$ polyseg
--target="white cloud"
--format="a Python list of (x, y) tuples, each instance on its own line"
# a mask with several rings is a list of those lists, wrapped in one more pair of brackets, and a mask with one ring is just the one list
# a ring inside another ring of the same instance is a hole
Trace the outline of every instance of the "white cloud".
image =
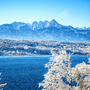
[(68, 24), (71, 22), (67, 21)]
[(66, 10), (65, 12), (64, 10), (63, 13), (62, 11), (60, 15), (62, 15), (66, 16), (67, 14)]

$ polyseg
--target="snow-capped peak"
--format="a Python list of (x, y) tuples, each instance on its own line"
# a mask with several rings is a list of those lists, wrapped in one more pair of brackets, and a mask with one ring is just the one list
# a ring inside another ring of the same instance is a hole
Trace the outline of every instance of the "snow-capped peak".
[(58, 22), (54, 19), (52, 19), (48, 22), (56, 23)]
[(49, 21), (49, 27), (60, 27), (61, 25), (54, 19), (53, 19)]
[(82, 29), (86, 29), (85, 25), (83, 28), (82, 26)]
[(35, 21), (30, 24), (31, 23), (27, 23), (17, 22), (13, 22), (12, 25), (16, 30), (18, 30), (22, 27), (26, 25), (27, 27), (28, 25), (31, 30), (36, 30), (50, 27), (57, 27), (58, 28), (62, 26), (63, 25), (61, 25), (54, 19), (53, 19), (49, 21), (45, 20), (46, 21), (38, 21), (40, 22)]
[(90, 27), (84, 27), (86, 26), (79, 28), (80, 27), (76, 27), (76, 29), (81, 30), (90, 30)]
[(36, 30), (44, 28), (53, 27), (60, 27), (61, 25), (54, 19), (53, 19), (49, 21), (45, 20), (46, 21), (38, 21), (40, 22), (35, 21), (31, 23), (33, 24), (30, 24), (30, 28), (33, 30)]
[(12, 25), (17, 31), (18, 29), (19, 31), (20, 27), (22, 27), (27, 24), (20, 22), (13, 22)]

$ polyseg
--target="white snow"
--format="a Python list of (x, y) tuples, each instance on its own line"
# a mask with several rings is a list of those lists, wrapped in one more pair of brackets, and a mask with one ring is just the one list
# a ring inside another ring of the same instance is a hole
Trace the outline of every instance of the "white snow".
[(48, 20), (42, 21), (37, 22), (35, 21), (30, 24), (28, 24), (32, 30), (36, 30), (45, 28), (52, 27), (60, 27), (61, 26), (56, 20), (52, 19), (53, 20), (47, 21)]

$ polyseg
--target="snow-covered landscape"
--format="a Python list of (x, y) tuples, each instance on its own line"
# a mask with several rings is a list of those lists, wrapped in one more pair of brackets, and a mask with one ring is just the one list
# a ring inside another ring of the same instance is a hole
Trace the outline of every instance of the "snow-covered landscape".
[[(40, 89), (49, 90), (89, 90), (90, 88), (90, 62), (90, 57), (89, 59), (90, 53), (90, 28), (74, 28), (71, 26), (65, 26), (60, 24), (56, 21), (53, 19), (49, 21), (48, 20), (36, 22), (35, 20), (32, 24), (19, 22), (14, 22), (10, 24), (4, 24), (0, 26), (0, 51), (1, 67), (1, 71), (2, 73), (6, 66), (7, 67), (5, 73), (7, 74), (3, 75), (3, 78), (6, 78), (8, 74), (9, 76), (10, 78), (10, 73), (9, 75), (8, 72), (13, 71), (12, 75), (11, 76), (11, 81), (5, 79), (1, 81), (0, 88), (2, 90), (3, 88), (8, 89), (12, 88), (11, 89), (15, 88), (13, 86), (19, 85), (15, 83), (16, 79), (12, 79), (13, 76), (17, 78), (17, 81), (19, 81), (20, 86), (14, 89), (15, 90), (20, 90), (20, 88), (24, 88), (22, 85), (24, 85), (22, 80), (20, 81), (20, 76), (24, 78), (25, 76), (26, 75), (27, 76), (24, 81), (25, 84), (29, 82), (30, 84), (30, 86), (32, 82), (31, 81), (33, 81), (33, 85), (31, 86), (30, 87), (26, 85), (25, 88), (27, 88), (27, 90), (31, 88), (31, 90), (42, 90)], [(83, 59), (83, 55), (85, 57), (85, 61), (83, 63), (82, 60), (78, 63), (78, 61), (76, 61), (76, 65), (75, 63), (73, 63), (75, 59), (78, 60), (79, 60), (78, 57), (80, 57), (80, 59)], [(46, 63), (42, 60), (45, 59), (45, 57), (48, 62), (46, 65), (47, 68), (44, 70), (44, 64)], [(31, 76), (29, 77), (34, 79), (29, 80), (29, 81), (27, 80), (29, 76), (28, 75), (30, 74)], [(19, 73), (16, 76), (15, 72), (17, 68)], [(71, 56), (76, 58), (73, 58), (73, 62), (71, 64)], [(36, 75), (37, 73), (39, 77), (37, 77), (37, 78), (35, 82)], [(34, 72), (33, 68), (37, 70), (38, 71)], [(29, 69), (32, 71), (29, 73), (28, 74), (27, 72), (29, 72)], [(14, 80), (14, 83), (11, 84), (12, 80)], [(24, 71), (24, 69), (28, 69), (26, 71), (26, 73)], [(48, 67), (48, 71), (49, 72), (45, 73), (47, 70)], [(36, 65), (37, 68), (36, 69), (34, 65)], [(7, 61), (4, 62), (4, 60), (8, 60)], [(10, 62), (12, 64), (9, 66)], [(42, 73), (40, 74), (40, 76), (38, 72)], [(20, 75), (24, 73), (25, 75)], [(45, 76), (43, 78), (42, 75), (43, 75)], [(12, 69), (10, 69), (11, 67), (12, 65)], [(21, 71), (22, 66), (23, 67), (23, 68)], [(7, 63), (5, 64), (4, 64), (5, 62)], [(26, 65), (27, 66), (25, 66), (22, 65)], [(43, 69), (44, 71), (44, 73), (43, 73)], [(42, 78), (40, 78), (41, 75)], [(33, 86), (34, 84), (35, 86), (35, 87)], [(36, 62), (37, 59), (37, 64)], [(88, 62), (86, 61), (89, 60)], [(38, 65), (40, 64), (41, 66)], [(26, 67), (28, 66), (29, 68)], [(14, 71), (12, 70), (15, 69)], [(33, 77), (34, 74), (34, 78)], [(39, 78), (39, 82), (38, 80)], [(36, 86), (35, 84), (36, 82)]]
[(74, 42), (76, 41), (70, 42), (55, 41), (47, 40), (49, 41), (45, 40), (16, 40), (4, 39), (0, 39), (0, 56), (15, 55), (52, 55), (52, 53), (57, 53), (57, 55), (60, 51), (65, 50), (69, 55), (69, 53), (73, 54), (82, 55), (86, 55), (88, 54), (89, 56), (90, 52), (90, 42)]
[(90, 90), (90, 0), (0, 0), (0, 90)]
[(55, 19), (53, 19), (49, 21), (45, 20), (46, 21), (35, 21), (31, 23), (15, 22), (14, 22), (10, 24), (4, 24), (0, 25), (0, 38), (12, 39), (25, 40), (50, 40), (65, 41), (85, 41), (90, 42), (90, 27), (86, 28), (87, 27), (82, 28), (84, 27), (80, 28), (75, 28), (69, 25), (69, 26), (62, 25), (58, 23)]
[[(86, 27), (82, 28), (74, 28), (71, 26), (65, 26), (60, 24), (55, 20), (53, 19), (49, 21), (45, 20), (46, 21), (38, 21), (40, 22), (35, 21), (30, 24), (31, 23), (14, 22), (10, 24), (4, 24), (0, 26), (0, 49), (0, 55), (24, 55), (39, 54), (51, 55), (53, 51), (54, 52), (57, 53), (63, 49), (67, 51), (67, 53), (80, 54), (88, 54), (90, 53), (89, 49), (90, 47), (89, 38), (90, 30), (89, 26), (87, 29)], [(5, 38), (7, 39), (4, 39)]]

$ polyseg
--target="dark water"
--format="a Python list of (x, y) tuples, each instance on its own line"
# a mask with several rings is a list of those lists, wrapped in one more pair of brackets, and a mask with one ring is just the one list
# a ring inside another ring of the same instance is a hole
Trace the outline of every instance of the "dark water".
[[(0, 80), (0, 83), (7, 83), (7, 84), (4, 88), (4, 90), (41, 90), (41, 88), (38, 88), (38, 86), (39, 82), (40, 82), (44, 79), (43, 75), (47, 72), (47, 68), (44, 68), (44, 64), (48, 63), (49, 60), (51, 56), (49, 55), (33, 55), (29, 56), (1, 56), (0, 59), (0, 72), (2, 72), (2, 76), (1, 74), (0, 78), (2, 78), (1, 82)], [(71, 57), (72, 67), (76, 66), (75, 65), (84, 61), (85, 61), (87, 64), (88, 60), (86, 55), (72, 55)]]

